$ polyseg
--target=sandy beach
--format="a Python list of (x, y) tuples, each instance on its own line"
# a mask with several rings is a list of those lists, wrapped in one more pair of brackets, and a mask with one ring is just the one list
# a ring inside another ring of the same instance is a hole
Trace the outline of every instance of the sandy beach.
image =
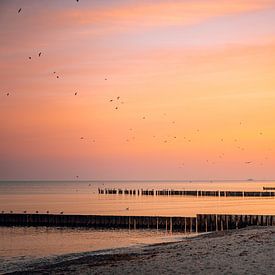
[(126, 250), (115, 250), (114, 253), (103, 255), (89, 255), (62, 262), (42, 265), (33, 266), (19, 273), (46, 274), (142, 274), (231, 274), (273, 274), (275, 270), (275, 227), (252, 227), (244, 229), (204, 234), (197, 237), (184, 239), (180, 242), (152, 245), (138, 248), (130, 248)]

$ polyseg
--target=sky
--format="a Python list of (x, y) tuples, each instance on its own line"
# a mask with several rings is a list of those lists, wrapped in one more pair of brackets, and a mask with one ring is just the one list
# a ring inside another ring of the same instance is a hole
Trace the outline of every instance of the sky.
[(66, 180), (84, 179), (99, 180), (168, 180), (275, 179), (275, 1), (263, 0), (215, 1), (211, 0), (167, 1), (162, 0), (146, 1), (79, 0), (31, 1), (0, 0), (0, 180), (21, 180), (25, 179)]

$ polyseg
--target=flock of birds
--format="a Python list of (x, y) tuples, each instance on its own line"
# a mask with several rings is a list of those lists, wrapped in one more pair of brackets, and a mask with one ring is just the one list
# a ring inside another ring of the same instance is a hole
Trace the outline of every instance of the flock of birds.
[[(119, 106), (125, 102), (121, 101), (121, 97), (119, 96), (114, 97), (116, 98), (109, 99), (109, 102), (113, 104), (113, 108), (116, 110), (119, 110)], [(163, 143), (168, 143), (169, 141), (177, 139), (177, 136), (174, 135), (170, 136), (169, 134), (168, 138), (163, 139)], [(61, 76), (55, 71), (54, 70), (53, 74), (58, 80)], [(132, 138), (128, 138), (127, 137), (126, 142), (130, 142), (130, 139), (135, 141), (135, 136), (132, 136)], [(183, 137), (184, 140), (188, 142), (192, 142), (191, 138)], [(221, 159), (225, 156), (225, 155), (226, 154), (222, 153), (218, 156), (220, 160)], [(252, 161), (245, 161), (244, 164), (249, 165), (253, 163)], [(238, 146), (237, 147), (239, 150), (244, 151), (244, 147)], [(78, 91), (74, 91), (74, 96), (78, 96), (79, 95)], [(42, 52), (38, 52), (38, 58), (42, 57)], [(86, 140), (88, 139), (81, 135), (80, 139), (82, 140)], [(8, 92), (4, 94), (7, 96), (8, 98), (11, 94), (12, 93)], [(22, 12), (22, 8), (18, 8), (18, 14)], [(179, 168), (183, 167), (186, 163), (181, 163), (179, 167)], [(146, 116), (142, 116), (142, 120), (146, 120)], [(133, 128), (129, 128), (129, 132), (133, 132)], [(32, 60), (32, 56), (29, 56), (27, 59)], [(221, 137), (220, 142), (224, 142), (224, 141), (223, 137), (222, 139)], [(234, 139), (235, 144), (239, 140), (235, 139)], [(96, 142), (96, 140), (92, 138), (92, 142)], [(206, 162), (210, 164), (210, 162), (207, 158)], [(197, 134), (201, 132), (197, 129)], [(262, 136), (263, 132), (258, 133)], [(175, 121), (172, 121), (172, 124), (175, 124)], [(107, 81), (107, 77), (103, 80)], [(241, 123), (240, 121), (240, 125), (243, 125), (242, 121)], [(152, 138), (156, 138), (155, 134)], [(214, 160), (211, 164), (215, 164)], [(77, 3), (80, 0), (76, 0)], [(166, 116), (166, 113), (163, 114)]]

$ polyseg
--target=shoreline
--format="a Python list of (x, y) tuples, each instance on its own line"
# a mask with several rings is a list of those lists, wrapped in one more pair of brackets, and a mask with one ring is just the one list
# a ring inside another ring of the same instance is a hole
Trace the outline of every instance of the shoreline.
[(115, 249), (107, 250), (112, 253), (101, 255), (84, 255), (76, 258), (48, 264), (39, 264), (24, 270), (7, 274), (44, 274), (48, 273), (55, 274), (106, 274), (110, 273), (115, 274), (150, 274), (154, 273), (177, 274), (190, 274), (194, 273), (205, 274), (235, 273), (240, 274), (272, 274), (275, 270), (275, 227), (249, 227), (242, 229), (218, 232), (213, 232), (185, 238), (179, 241), (167, 243), (160, 243), (137, 247), (131, 247), (120, 249)]

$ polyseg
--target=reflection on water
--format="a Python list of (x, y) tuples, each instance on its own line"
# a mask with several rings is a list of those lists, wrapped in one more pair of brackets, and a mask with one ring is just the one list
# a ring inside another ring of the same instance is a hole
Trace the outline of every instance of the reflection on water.
[(180, 239), (185, 235), (178, 233), (169, 234), (164, 231), (148, 230), (101, 230), (77, 228), (57, 228), (35, 227), (0, 227), (0, 273), (15, 270), (21, 265), (30, 263), (34, 261), (39, 262), (43, 261), (43, 257), (53, 257), (60, 255), (71, 253), (78, 253), (88, 251), (94, 251), (98, 250), (149, 244), (163, 242), (168, 242)]
[[(33, 214), (36, 210), (40, 213), (59, 213), (63, 210), (65, 214), (94, 214), (117, 215), (129, 215), (194, 216), (199, 213), (230, 214), (264, 214), (275, 215), (275, 198), (212, 197), (156, 196), (106, 195), (98, 195), (97, 188), (143, 189), (205, 190), (260, 191), (265, 187), (275, 187), (275, 182), (257, 182), (251, 181), (249, 182), (0, 182), (0, 211), (23, 213), (23, 210)], [(82, 253), (86, 251), (94, 251), (102, 249), (107, 249), (174, 240), (183, 235), (169, 235), (162, 231), (157, 232), (153, 230), (107, 230), (58, 228), (32, 227), (0, 227), (0, 273), (3, 272), (16, 270), (31, 261), (46, 261), (50, 257), (65, 257), (64, 254), (71, 253)]]
[(21, 213), (24, 211), (35, 213), (35, 210), (45, 214), (47, 210), (51, 213), (58, 213), (63, 210), (65, 214), (97, 214), (130, 215), (142, 215), (183, 216), (193, 216), (199, 213), (232, 214), (275, 214), (275, 198), (250, 198), (230, 197), (232, 198), (205, 197), (161, 196), (154, 197), (122, 195), (101, 195), (97, 194), (97, 188), (99, 188), (158, 189), (195, 190), (262, 191), (264, 186), (275, 186), (275, 182), (257, 182), (253, 181), (241, 182), (132, 182), (87, 182), (0, 182), (0, 211), (12, 211)]

